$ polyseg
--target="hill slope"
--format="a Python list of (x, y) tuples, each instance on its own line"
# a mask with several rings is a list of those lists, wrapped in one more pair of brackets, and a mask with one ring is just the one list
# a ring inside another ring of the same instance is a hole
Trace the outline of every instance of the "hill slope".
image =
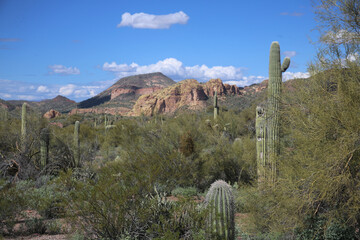
[(122, 107), (131, 109), (138, 97), (144, 94), (151, 93), (155, 91), (175, 84), (176, 82), (159, 72), (154, 73), (144, 74), (132, 76), (122, 78), (110, 87), (97, 95), (89, 99), (83, 101), (78, 104), (78, 108), (92, 108), (104, 104), (103, 108), (104, 107)]

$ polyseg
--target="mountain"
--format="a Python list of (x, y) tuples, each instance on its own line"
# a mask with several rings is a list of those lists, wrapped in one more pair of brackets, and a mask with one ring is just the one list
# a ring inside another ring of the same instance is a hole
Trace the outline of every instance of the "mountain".
[[(90, 112), (101, 113), (106, 107), (109, 111), (113, 111), (122, 113), (130, 111), (138, 98), (144, 94), (149, 94), (154, 92), (158, 90), (175, 84), (176, 82), (159, 72), (143, 74), (132, 76), (122, 78), (110, 87), (97, 95), (89, 99), (83, 101), (78, 104), (78, 109), (73, 111), (79, 113), (86, 112)], [(93, 109), (95, 108), (101, 108), (99, 109)]]
[(138, 99), (129, 115), (134, 116), (138, 116), (142, 114), (147, 115), (169, 113), (173, 113), (180, 109), (197, 110), (202, 110), (213, 103), (211, 100), (217, 90), (217, 92), (219, 99), (225, 99), (229, 97), (240, 97), (242, 94), (241, 89), (234, 85), (224, 84), (221, 79), (212, 79), (205, 83), (200, 83), (194, 79), (188, 79), (179, 82), (171, 86), (152, 93), (143, 95)]
[(8, 103), (16, 107), (21, 107), (24, 102), (25, 102), (32, 108), (39, 111), (43, 114), (51, 109), (53, 109), (61, 113), (66, 113), (70, 111), (72, 109), (76, 107), (76, 102), (65, 97), (60, 95), (59, 95), (52, 99), (48, 99), (40, 101), (33, 101), (17, 100), (13, 100), (5, 101)]

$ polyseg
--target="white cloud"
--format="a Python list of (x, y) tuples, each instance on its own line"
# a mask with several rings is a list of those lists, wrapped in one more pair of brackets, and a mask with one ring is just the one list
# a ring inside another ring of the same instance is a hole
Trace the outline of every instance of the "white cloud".
[(52, 65), (48, 67), (52, 70), (48, 73), (52, 74), (67, 75), (75, 75), (80, 74), (80, 70), (78, 68), (74, 67), (66, 67), (62, 65)]
[(51, 91), (45, 86), (42, 85), (38, 86), (38, 87), (36, 91), (40, 93), (45, 93)]
[(72, 94), (73, 94), (74, 91), (76, 87), (76, 85), (72, 84), (67, 84), (67, 85), (60, 87), (59, 92), (59, 94), (64, 96), (68, 96)]
[(135, 63), (129, 64), (116, 64), (116, 62), (109, 63), (107, 62), (103, 64), (103, 70), (108, 71), (114, 72), (118, 77), (123, 77), (137, 74), (141, 74), (155, 72), (161, 72), (166, 75), (175, 79), (176, 80), (182, 80), (188, 78), (194, 78), (203, 81), (208, 80), (212, 78), (220, 78), (223, 80), (238, 80), (243, 78), (243, 68), (239, 68), (232, 66), (217, 66), (209, 67), (205, 65), (184, 66), (182, 62), (174, 58), (167, 58), (154, 64), (146, 65), (141, 66)]
[(286, 72), (282, 74), (283, 78), (283, 82), (284, 81), (297, 78), (306, 78), (310, 77), (310, 74), (307, 72)]
[(13, 96), (11, 94), (5, 93), (0, 93), (0, 97), (2, 98), (6, 98), (9, 99)]
[(131, 15), (131, 14), (127, 12), (122, 15), (122, 21), (116, 26), (118, 27), (122, 27), (127, 26), (135, 28), (159, 29), (166, 29), (170, 28), (171, 25), (176, 24), (186, 24), (189, 19), (188, 15), (181, 11), (175, 13), (164, 15), (156, 15), (144, 13), (135, 13)]
[(297, 52), (296, 54), (296, 51), (284, 51), (282, 54), (286, 57), (292, 58), (292, 57), (296, 56)]
[(4, 79), (0, 79), (0, 98), (10, 99), (15, 100), (27, 100), (36, 101), (46, 99), (50, 99), (60, 94), (74, 100), (79, 101), (92, 97), (99, 93), (108, 87), (117, 80), (100, 82), (95, 82), (90, 85), (83, 85), (67, 84), (61, 85), (57, 84), (47, 85), (35, 85), (20, 81), (8, 80)]
[(262, 76), (249, 76), (247, 77), (245, 76), (241, 79), (243, 80), (233, 81), (224, 81), (224, 83), (232, 85), (242, 86), (248, 86), (252, 84), (259, 83), (266, 79), (266, 77)]

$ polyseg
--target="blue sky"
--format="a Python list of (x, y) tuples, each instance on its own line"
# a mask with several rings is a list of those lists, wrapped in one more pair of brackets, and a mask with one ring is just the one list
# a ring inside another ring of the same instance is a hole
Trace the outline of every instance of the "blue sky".
[(194, 78), (201, 82), (214, 78), (220, 78), (225, 82), (242, 86), (260, 82), (268, 77), (268, 58), (271, 41), (279, 41), (283, 58), (288, 55), (293, 60), (284, 78), (289, 78), (306, 76), (307, 64), (314, 58), (316, 50), (310, 40), (317, 41), (317, 33), (313, 30), (316, 25), (310, 0), (275, 1), (263, 0), (246, 1), (232, 0), (180, 0), (102, 0), (0, 0), (0, 98), (7, 99), (39, 100), (52, 98), (60, 94), (76, 101), (80, 101), (95, 95), (108, 87), (121, 77), (143, 73), (159, 71), (177, 81), (189, 78)]

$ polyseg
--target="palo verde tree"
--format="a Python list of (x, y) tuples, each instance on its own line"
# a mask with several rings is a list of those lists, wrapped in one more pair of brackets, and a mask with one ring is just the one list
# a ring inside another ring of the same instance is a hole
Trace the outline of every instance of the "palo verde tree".
[(360, 31), (359, 20), (360, 12), (359, 1), (351, 0), (319, 0), (314, 2), (316, 17), (319, 21), (320, 43), (319, 59), (310, 65), (309, 70), (311, 77), (307, 79), (297, 79), (291, 83), (292, 88), (284, 92), (283, 100), (284, 104), (281, 121), (285, 141), (282, 150), (278, 167), (279, 172), (276, 187), (258, 196), (256, 207), (257, 218), (254, 222), (261, 228), (295, 235), (296, 239), (358, 239), (356, 230), (360, 227), (360, 116), (360, 61), (358, 56), (360, 43)]

